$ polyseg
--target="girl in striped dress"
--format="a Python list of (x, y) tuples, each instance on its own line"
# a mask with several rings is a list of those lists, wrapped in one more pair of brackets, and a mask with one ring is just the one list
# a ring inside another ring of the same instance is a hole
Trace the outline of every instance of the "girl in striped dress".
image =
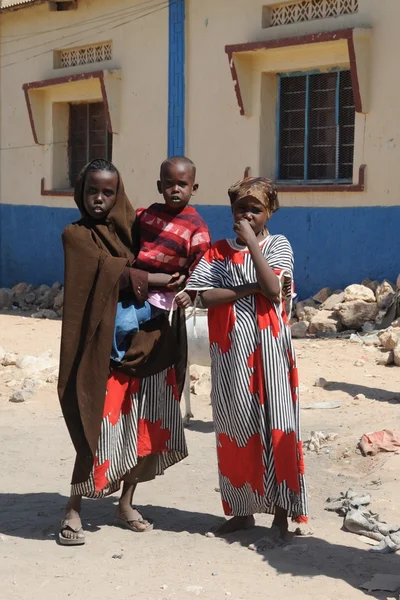
[[(212, 368), (212, 404), (216, 435), (220, 487), (224, 512), (232, 518), (224, 522), (213, 534), (218, 536), (255, 526), (254, 513), (269, 513), (275, 515), (269, 539), (286, 538), (289, 518), (299, 523), (307, 522), (307, 505), (302, 444), (300, 440), (298, 371), (284, 301), (291, 293), (293, 270), (293, 251), (288, 241), (283, 235), (269, 235), (265, 224), (279, 207), (276, 187), (270, 180), (262, 178), (246, 178), (230, 188), (229, 192), (234, 220), (235, 239), (227, 239), (216, 242), (201, 260), (191, 276), (186, 289), (200, 292), (203, 307), (208, 308), (209, 333)], [(183, 306), (189, 305), (188, 293), (180, 295), (179, 303)]]

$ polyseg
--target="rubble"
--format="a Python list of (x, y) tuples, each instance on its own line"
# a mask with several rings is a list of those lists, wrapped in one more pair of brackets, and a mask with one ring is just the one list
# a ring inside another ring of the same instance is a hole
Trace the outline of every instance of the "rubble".
[(338, 313), (339, 318), (343, 327), (347, 329), (353, 329), (360, 330), (365, 323), (366, 322), (374, 321), (378, 314), (378, 306), (376, 302), (368, 302), (360, 300), (356, 301), (351, 301), (341, 304)]
[(369, 288), (362, 285), (354, 284), (349, 286), (345, 289), (344, 296), (344, 302), (360, 301), (371, 302), (373, 303), (377, 301), (374, 292)]
[(316, 315), (312, 317), (309, 328), (309, 332), (316, 334), (320, 332), (327, 333), (336, 333), (341, 331), (341, 324), (338, 316), (335, 311), (320, 310)]
[(399, 340), (398, 336), (394, 331), (390, 330), (386, 330), (384, 331), (378, 335), (378, 337), (382, 346), (385, 350), (394, 350), (398, 344)]
[(34, 285), (21, 282), (16, 285), (12, 288), (0, 288), (0, 310), (13, 310), (17, 309), (26, 312), (30, 312), (32, 317), (50, 319), (57, 319), (61, 317), (63, 308), (64, 298), (64, 291), (61, 282), (55, 282), (52, 286), (46, 285), (41, 285), (36, 289)]

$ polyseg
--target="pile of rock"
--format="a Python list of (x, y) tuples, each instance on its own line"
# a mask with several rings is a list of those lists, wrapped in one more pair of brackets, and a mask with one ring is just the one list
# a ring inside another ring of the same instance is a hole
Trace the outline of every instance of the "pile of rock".
[(33, 356), (29, 355), (21, 356), (12, 352), (7, 352), (2, 348), (0, 348), (0, 368), (1, 378), (10, 392), (9, 401), (19, 403), (29, 400), (35, 393), (39, 389), (49, 384), (54, 384), (58, 378), (58, 363), (52, 357), (52, 352), (48, 351), (38, 356)]
[(64, 297), (64, 291), (61, 283), (57, 282), (50, 286), (46, 285), (42, 285), (37, 288), (31, 284), (24, 283), (20, 283), (12, 288), (0, 288), (0, 310), (19, 310), (31, 313), (33, 317), (40, 318), (57, 319), (62, 317)]
[(322, 289), (318, 294), (304, 301), (298, 302), (295, 308), (295, 316), (292, 320), (292, 337), (304, 337), (308, 334), (336, 334), (347, 330), (362, 331), (370, 331), (378, 329), (383, 317), (395, 296), (395, 286), (390, 282), (386, 280), (381, 283), (367, 279), (360, 284), (349, 285), (345, 290), (333, 290), (329, 288)]

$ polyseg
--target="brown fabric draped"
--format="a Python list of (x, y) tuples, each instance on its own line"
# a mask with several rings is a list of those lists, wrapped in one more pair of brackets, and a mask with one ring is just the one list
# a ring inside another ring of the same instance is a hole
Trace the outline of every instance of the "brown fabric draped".
[[(136, 227), (136, 214), (125, 193), (123, 183), (120, 176), (116, 202), (105, 221), (99, 222), (92, 219), (86, 214), (83, 204), (83, 189), (90, 162), (82, 171), (75, 186), (75, 201), (83, 217), (79, 221), (68, 226), (62, 234), (65, 260), (65, 299), (64, 303), (58, 391), (62, 410), (77, 456), (73, 482), (84, 481), (92, 468), (101, 428), (106, 388), (110, 365), (110, 356), (121, 275), (126, 267), (132, 265), (137, 249), (138, 237)], [(146, 324), (134, 338), (120, 369), (127, 375), (140, 378), (157, 373), (175, 364), (181, 367), (177, 372), (179, 387), (182, 391), (185, 373), (181, 366), (186, 362), (186, 331), (181, 327), (185, 316), (177, 312), (171, 329), (166, 317), (162, 316)], [(147, 273), (131, 268), (132, 295), (143, 302), (147, 297)]]

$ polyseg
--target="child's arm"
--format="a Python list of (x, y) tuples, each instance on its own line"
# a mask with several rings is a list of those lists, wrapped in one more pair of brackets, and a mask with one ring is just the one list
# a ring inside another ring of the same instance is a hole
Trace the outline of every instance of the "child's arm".
[(218, 288), (207, 290), (201, 293), (202, 305), (206, 308), (232, 303), (246, 297), (261, 292), (258, 283), (252, 283), (233, 287), (231, 288)]

